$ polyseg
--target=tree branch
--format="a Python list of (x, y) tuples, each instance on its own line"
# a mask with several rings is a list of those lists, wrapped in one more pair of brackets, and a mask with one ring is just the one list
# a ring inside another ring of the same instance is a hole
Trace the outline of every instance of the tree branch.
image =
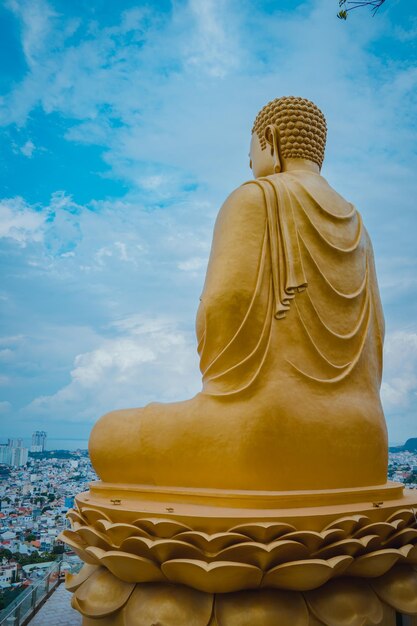
[(341, 19), (346, 20), (349, 12), (358, 8), (369, 6), (371, 9), (373, 16), (374, 16), (385, 1), (386, 0), (339, 0), (339, 8), (341, 9), (337, 15)]

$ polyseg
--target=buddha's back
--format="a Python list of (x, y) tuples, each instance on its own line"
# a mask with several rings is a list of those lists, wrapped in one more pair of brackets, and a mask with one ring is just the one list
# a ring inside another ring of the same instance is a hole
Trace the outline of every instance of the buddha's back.
[[(272, 470), (264, 458), (280, 459), (279, 470), (275, 474), (275, 489), (313, 487), (326, 482), (329, 487), (385, 483), (387, 444), (385, 422), (379, 398), (382, 363), (383, 319), (374, 267), (372, 248), (358, 212), (328, 185), (324, 178), (314, 173), (293, 171), (260, 179), (234, 192), (223, 207), (216, 225), (211, 257), (197, 322), (197, 328), (204, 384), (203, 393), (230, 407), (240, 405), (245, 414), (249, 406), (253, 417), (250, 427), (253, 458), (263, 458), (266, 473)], [(297, 474), (305, 464), (311, 469), (309, 476)]]
[(197, 318), (197, 334), (203, 390), (190, 400), (168, 404), (154, 403), (142, 408), (117, 411), (106, 415), (95, 425), (90, 440), (90, 454), (96, 471), (104, 481), (183, 487), (276, 491), (352, 488), (386, 483), (387, 462), (387, 433), (379, 396), (382, 365), (383, 320), (370, 241), (357, 210), (328, 185), (319, 172), (324, 152), (325, 132), (324, 117), (310, 102), (295, 98), (284, 98), (268, 104), (255, 121), (251, 149), (255, 180), (236, 189), (224, 203), (216, 223), (207, 274)]

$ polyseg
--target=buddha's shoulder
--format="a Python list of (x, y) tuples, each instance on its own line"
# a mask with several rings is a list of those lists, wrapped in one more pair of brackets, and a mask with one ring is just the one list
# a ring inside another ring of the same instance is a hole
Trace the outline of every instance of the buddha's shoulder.
[(249, 205), (254, 204), (259, 205), (259, 203), (263, 202), (264, 196), (262, 188), (255, 179), (250, 181), (245, 182), (230, 193), (225, 202), (225, 204), (229, 204), (232, 205), (236, 203), (239, 204), (247, 204)]
[(243, 228), (248, 229), (261, 227), (264, 223), (266, 218), (266, 213), (264, 209), (265, 203), (264, 196), (261, 188), (254, 184), (243, 184), (231, 192), (224, 202), (219, 212), (216, 223), (219, 228), (228, 230), (232, 228), (236, 232)]

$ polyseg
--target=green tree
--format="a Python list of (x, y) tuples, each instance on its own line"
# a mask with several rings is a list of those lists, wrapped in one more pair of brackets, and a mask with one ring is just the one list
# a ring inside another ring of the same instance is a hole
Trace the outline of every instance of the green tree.
[(339, 0), (339, 7), (340, 11), (337, 15), (341, 20), (346, 20), (349, 12), (358, 8), (365, 7), (370, 7), (373, 15), (375, 15), (380, 7), (384, 4), (385, 0)]
[(0, 550), (0, 561), (3, 557), (4, 558), (8, 561), (12, 558), (12, 553), (9, 549), (3, 548), (1, 549)]

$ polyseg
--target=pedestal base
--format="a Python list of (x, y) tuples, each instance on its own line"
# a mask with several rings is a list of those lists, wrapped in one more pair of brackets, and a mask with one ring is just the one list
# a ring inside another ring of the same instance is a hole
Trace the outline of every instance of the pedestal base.
[[(138, 584), (132, 589), (121, 591), (109, 573), (98, 569), (87, 584), (75, 592), (72, 605), (83, 614), (83, 626), (290, 626), (362, 626), (367, 625), (390, 626), (417, 626), (416, 586), (416, 572), (410, 568), (393, 568), (390, 581), (380, 578), (371, 582), (349, 578), (342, 578), (330, 582), (316, 590), (304, 593), (280, 590), (249, 590), (225, 594), (208, 594), (182, 586), (163, 583), (152, 583)], [(68, 587), (73, 588), (77, 584), (75, 579), (68, 579)], [(393, 603), (393, 593), (398, 599)], [(120, 593), (115, 594), (116, 587)], [(400, 615), (406, 619), (399, 620)]]
[(394, 483), (361, 489), (274, 493), (233, 492), (125, 486), (93, 483), (89, 492), (77, 496), (77, 509), (69, 513), (73, 528), (60, 536), (87, 563), (77, 576), (68, 578), (68, 588), (74, 592), (73, 606), (83, 614), (85, 626), (171, 626), (250, 626), (320, 626), (361, 626), (368, 624), (394, 626), (396, 612), (417, 616), (417, 493), (403, 490), (402, 486)]

